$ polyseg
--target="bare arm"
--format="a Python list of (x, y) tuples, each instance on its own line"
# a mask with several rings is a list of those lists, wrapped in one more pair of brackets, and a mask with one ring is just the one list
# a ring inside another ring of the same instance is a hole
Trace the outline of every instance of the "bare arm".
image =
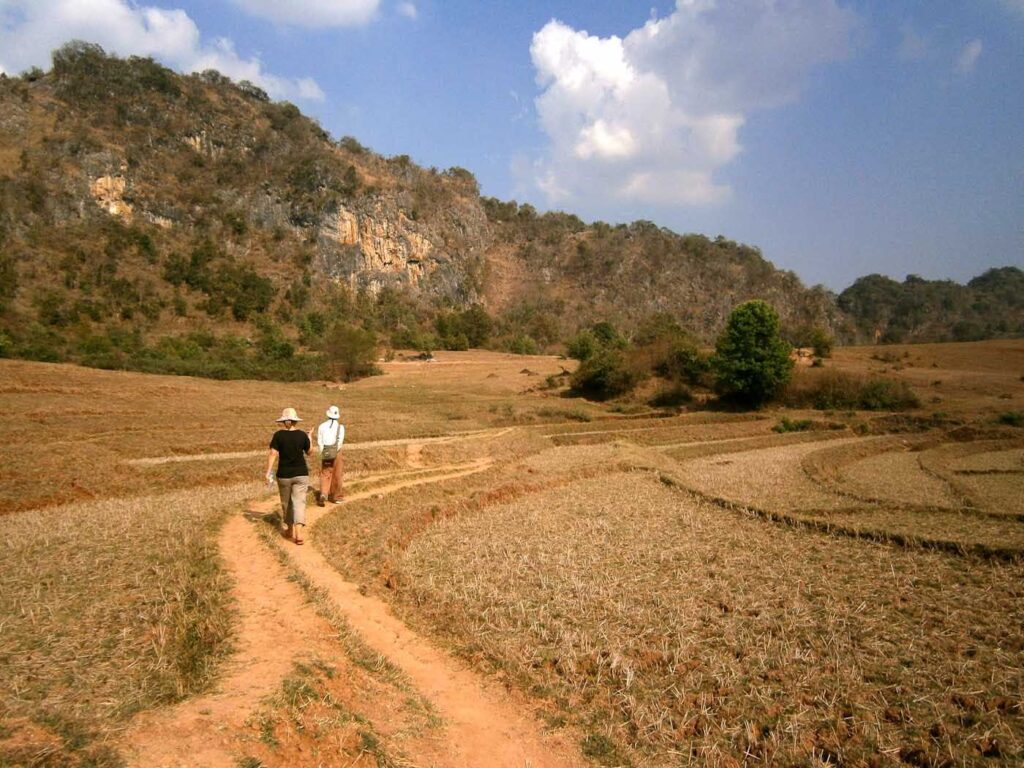
[(273, 472), (274, 466), (279, 454), (279, 453), (276, 449), (270, 448), (268, 452), (268, 457), (266, 474), (269, 475)]

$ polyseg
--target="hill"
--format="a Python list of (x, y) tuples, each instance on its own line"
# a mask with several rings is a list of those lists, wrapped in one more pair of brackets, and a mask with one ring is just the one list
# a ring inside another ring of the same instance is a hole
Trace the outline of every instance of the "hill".
[[(233, 83), (213, 70), (183, 77), (145, 58), (119, 59), (88, 43), (73, 42), (54, 52), (52, 71), (0, 78), (0, 355), (215, 376), (305, 377), (323, 372), (322, 350), (372, 349), (378, 340), (391, 347), (488, 345), (525, 352), (552, 346), (588, 323), (607, 318), (629, 331), (654, 312), (669, 312), (697, 337), (710, 341), (720, 330), (733, 305), (753, 297), (774, 303), (792, 340), (799, 341), (815, 326), (852, 341), (874, 322), (848, 315), (825, 288), (806, 288), (794, 274), (777, 269), (754, 247), (695, 234), (679, 235), (645, 221), (615, 226), (480, 196), (475, 177), (463, 168), (422, 169), (405, 156), (382, 157), (348, 136), (337, 141), (290, 103), (274, 103), (250, 82)], [(1001, 333), (1020, 333), (1019, 310)]]

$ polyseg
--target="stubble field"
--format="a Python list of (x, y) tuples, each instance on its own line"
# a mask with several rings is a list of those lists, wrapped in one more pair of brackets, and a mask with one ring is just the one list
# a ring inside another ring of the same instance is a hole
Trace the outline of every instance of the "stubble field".
[[(31, 764), (25, 744), (50, 738), (55, 765), (108, 757), (103, 748), (137, 710), (157, 707), (211, 686), (232, 644), (232, 611), (212, 543), (226, 510), (258, 495), (265, 446), (281, 408), (290, 404), (314, 424), (328, 403), (338, 402), (349, 431), (345, 477), (366, 496), (329, 513), (314, 527), (314, 544), (343, 576), (390, 603), (406, 623), (538, 703), (549, 729), (569, 728), (594, 765), (1019, 765), (1024, 753), (1024, 434), (1000, 416), (1024, 410), (1024, 342), (839, 350), (826, 368), (904, 379), (925, 403), (916, 413), (721, 412), (658, 413), (564, 398), (544, 382), (567, 362), (472, 352), (443, 355), (436, 363), (389, 362), (385, 375), (346, 386), (209, 382), (0, 360), (0, 403), (11, 414), (0, 449), (5, 537), (0, 540), (3, 616), (0, 632), (0, 752)], [(805, 432), (773, 432), (783, 415), (813, 422)], [(448, 480), (444, 473), (485, 459), (480, 471)], [(397, 480), (439, 480), (389, 492)]]

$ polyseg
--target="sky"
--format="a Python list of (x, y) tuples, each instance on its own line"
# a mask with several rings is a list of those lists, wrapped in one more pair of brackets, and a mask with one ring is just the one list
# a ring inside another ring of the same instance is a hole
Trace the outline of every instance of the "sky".
[(1024, 0), (668, 0), (656, 3), (609, 0), (0, 0), (0, 71), (14, 75), (33, 65), (48, 69), (51, 50), (74, 38), (96, 42), (113, 54), (150, 56), (183, 73), (214, 68), (235, 79), (256, 82), (275, 99), (292, 101), (336, 137), (351, 136), (383, 155), (407, 154), (422, 166), (467, 168), (477, 176), (483, 194), (612, 223), (646, 219), (680, 233), (697, 232), (756, 245), (778, 267), (796, 272), (804, 282), (840, 291), (865, 273), (965, 281), (993, 266), (1024, 266)]

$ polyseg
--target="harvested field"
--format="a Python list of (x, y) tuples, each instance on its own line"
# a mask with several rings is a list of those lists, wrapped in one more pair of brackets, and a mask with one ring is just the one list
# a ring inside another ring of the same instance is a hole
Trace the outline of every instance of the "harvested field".
[[(435, 363), (386, 363), (386, 375), (345, 385), (205, 381), (0, 360), (0, 404), (26, 419), (9, 425), (0, 458), (14, 482), (0, 486), (8, 537), (0, 557), (0, 763), (25, 764), (27, 743), (52, 765), (117, 765), (104, 739), (133, 713), (209, 688), (231, 632), (224, 573), (211, 545), (224, 507), (237, 509), (262, 472), (265, 444), (283, 405), (295, 406), (312, 427), (328, 403), (339, 402), (349, 433), (344, 459), (346, 489), (359, 500), (323, 510), (306, 547), (284, 547), (282, 556), (323, 553), (336, 570), (392, 605), (404, 620), (523, 693), (539, 696), (552, 726), (569, 720), (583, 732), (582, 750), (598, 765), (1021, 765), (1021, 591), (1024, 543), (1022, 431), (995, 421), (1024, 395), (1020, 373), (1004, 366), (1024, 345), (913, 348), (884, 374), (907, 382), (942, 411), (899, 414), (698, 411), (668, 416), (632, 402), (600, 405), (558, 396), (544, 381), (563, 361), (479, 352), (441, 354)], [(405, 754), (429, 754), (404, 724), (422, 730), (424, 711), (404, 713), (406, 693), (328, 671), (348, 664), (326, 644), (316, 651), (324, 666), (308, 665), (280, 685), (286, 699), (267, 700), (249, 729), (229, 735), (248, 762), (305, 766), (325, 761), (321, 736), (355, 764), (405, 764)], [(840, 350), (825, 366), (862, 374), (884, 366), (868, 349)], [(53, 450), (30, 453), (19, 449), (15, 433), (26, 429)], [(813, 421), (809, 431), (771, 432), (783, 418)], [(65, 484), (19, 482), (59, 475)], [(444, 729), (428, 729), (443, 752)]]
[(1019, 441), (980, 441), (975, 443), (945, 445), (923, 452), (919, 458), (923, 468), (941, 478), (967, 499), (970, 505), (988, 514), (1007, 516), (1013, 518), (1024, 518), (1024, 472), (1016, 469), (1022, 453)]
[[(68, 744), (101, 763), (108, 750), (95, 742), (137, 710), (179, 700), (210, 685), (229, 646), (231, 623), (226, 584), (218, 564), (215, 537), (223, 515), (260, 491), (251, 483), (209, 490), (199, 498), (190, 490), (159, 494), (130, 501), (101, 501), (7, 516), (0, 549), (0, 671), (0, 731), (18, 741), (19, 730), (36, 731), (30, 739), (53, 765), (61, 764)], [(19, 756), (0, 741), (0, 765)]]
[(1024, 472), (1024, 448), (1018, 448), (978, 453), (951, 461), (948, 466), (953, 472), (961, 474), (982, 473), (1005, 473)]
[(763, 436), (732, 438), (721, 440), (712, 440), (653, 446), (666, 455), (678, 461), (687, 461), (698, 458), (741, 453), (763, 449), (812, 443), (827, 444), (844, 437), (849, 437), (849, 433), (826, 431), (801, 431), (803, 432), (771, 433)]
[(919, 464), (919, 453), (902, 451), (883, 453), (859, 460), (841, 471), (839, 481), (842, 490), (860, 498), (900, 504), (904, 503), (956, 510), (961, 506), (958, 499), (948, 484), (923, 470)]
[(1019, 629), (1024, 617), (1024, 570), (1018, 565), (1001, 565), (771, 526), (703, 503), (640, 472), (580, 481), (432, 526), (414, 541), (400, 561), (401, 601), (451, 639), (469, 658), (480, 658), (561, 704), (564, 713), (614, 748), (613, 764), (665, 765), (808, 764), (914, 764), (1014, 765), (1024, 758), (1023, 641)]
[[(805, 456), (820, 449), (819, 445), (811, 443), (733, 453), (726, 457), (714, 456), (681, 462), (677, 475), (684, 484), (707, 495), (743, 505), (748, 505), (767, 510), (794, 511), (833, 511), (856, 506), (856, 502), (825, 490), (810, 479), (803, 470), (801, 463)], [(853, 445), (864, 442), (865, 438), (845, 438), (831, 441), (832, 446)]]

